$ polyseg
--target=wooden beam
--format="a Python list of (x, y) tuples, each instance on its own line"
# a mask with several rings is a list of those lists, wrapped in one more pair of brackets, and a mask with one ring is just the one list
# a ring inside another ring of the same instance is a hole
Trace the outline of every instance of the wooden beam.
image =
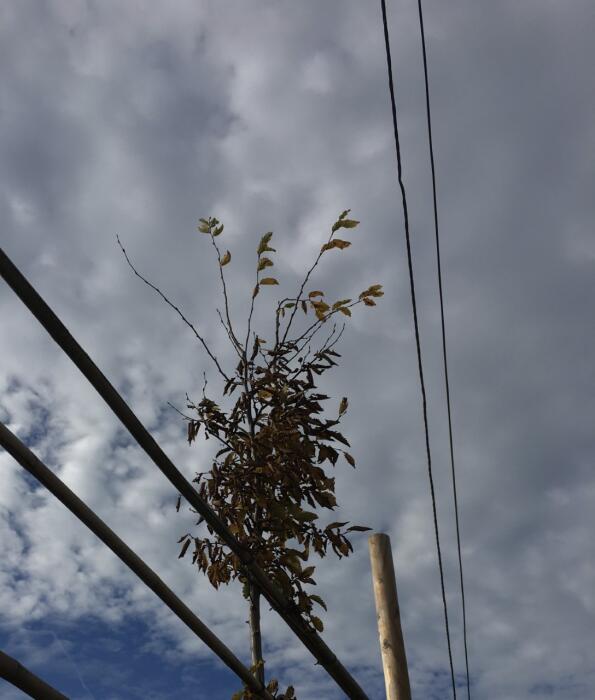
[(23, 666), (16, 660), (8, 655), (0, 651), (0, 676), (13, 685), (18, 688), (31, 697), (37, 700), (68, 700), (67, 696), (62, 694)]

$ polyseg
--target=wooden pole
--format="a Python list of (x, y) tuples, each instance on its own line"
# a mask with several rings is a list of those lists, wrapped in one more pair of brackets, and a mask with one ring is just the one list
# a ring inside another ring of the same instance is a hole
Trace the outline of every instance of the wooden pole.
[(401, 626), (394, 567), (389, 535), (377, 533), (368, 537), (379, 636), (387, 700), (411, 700), (411, 695), (406, 656)]

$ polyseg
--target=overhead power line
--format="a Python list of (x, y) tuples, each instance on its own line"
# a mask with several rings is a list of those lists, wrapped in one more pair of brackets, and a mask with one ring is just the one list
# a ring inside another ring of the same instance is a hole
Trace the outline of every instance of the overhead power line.
[(124, 400), (66, 328), (56, 315), (9, 258), (0, 248), (0, 274), (56, 342), (90, 382), (137, 442), (176, 489), (205, 520), (238, 557), (271, 606), (287, 624), (320, 664), (350, 698), (354, 700), (368, 700), (367, 695), (318, 634), (308, 626), (297, 607), (268, 577), (255, 561), (253, 554), (238, 541), (223, 522), (175, 466), (148, 432)]
[(443, 358), (448, 420), (450, 455), (455, 513), (458, 555), (463, 617), (463, 633), (466, 669), (467, 692), (468, 700), (470, 700), (470, 687), (466, 624), (466, 613), (459, 522), (452, 429), (450, 392), (447, 357), (443, 294), (440, 251), (434, 156), (431, 121), (428, 73), (425, 36), (421, 0), (418, 0), (418, 8), (423, 58), (426, 104), (428, 137), (431, 167), (433, 200), (434, 220), (440, 304)]
[(439, 532), (433, 479), (432, 472), (427, 413), (427, 404), (422, 362), (421, 349), (416, 302), (407, 204), (405, 190), (402, 178), (402, 170), (400, 146), (397, 121), (389, 37), (386, 13), (385, 0), (381, 0), (389, 85), (397, 160), (399, 185), (401, 190), (408, 264), (416, 344), (419, 376), (422, 396), (423, 417), (425, 433), (425, 439), (429, 478), (433, 511), (435, 533), (444, 611), (446, 632), (452, 684), (453, 695), (456, 700), (456, 688), (450, 638), (446, 597), (445, 593), (443, 568), (439, 537)]
[(259, 696), (268, 700), (273, 700), (273, 697), (228, 648), (181, 600), (141, 558), (132, 550), (25, 445), (0, 421), (0, 445), (79, 519), (85, 525), (169, 607), (224, 663)]

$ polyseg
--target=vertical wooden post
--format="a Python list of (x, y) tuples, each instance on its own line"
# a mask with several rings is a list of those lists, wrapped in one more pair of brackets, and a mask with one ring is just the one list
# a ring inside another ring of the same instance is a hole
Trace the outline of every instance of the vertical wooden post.
[(368, 537), (379, 636), (385, 682), (387, 700), (411, 700), (411, 695), (405, 649), (402, 633), (393, 561), (389, 535), (377, 533)]

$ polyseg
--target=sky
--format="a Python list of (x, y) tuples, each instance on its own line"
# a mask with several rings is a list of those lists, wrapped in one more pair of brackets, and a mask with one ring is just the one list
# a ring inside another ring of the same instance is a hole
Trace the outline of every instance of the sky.
[[(401, 202), (398, 186), (380, 2), (290, 0), (127, 2), (9, 0), (0, 4), (0, 237), (2, 248), (73, 334), (187, 479), (210, 467), (216, 442), (185, 442), (185, 421), (169, 406), (200, 399), (205, 371), (208, 396), (229, 410), (216, 366), (179, 316), (131, 272), (115, 239), (118, 234), (133, 264), (192, 320), (223, 367), (232, 372), (237, 362), (216, 312), (224, 308), (215, 251), (197, 226), (200, 217), (215, 216), (226, 226), (218, 241), (232, 256), (225, 270), (234, 327), (246, 329), (259, 237), (271, 230), (276, 287), (261, 288), (251, 326), (270, 341), (276, 300), (296, 292), (343, 209), (361, 224), (341, 235), (353, 245), (324, 254), (305, 291), (323, 289), (327, 299), (355, 298), (370, 284), (384, 285), (376, 307), (355, 306), (337, 346), (339, 365), (318, 378), (317, 389), (330, 396), (324, 416), (333, 419), (342, 395), (350, 401), (340, 425), (358, 468), (339, 460), (334, 472), (339, 509), (320, 517), (366, 525), (391, 537), (413, 698), (451, 699), (450, 672), (427, 466)], [(595, 566), (592, 531), (595, 526), (595, 369), (594, 111), (595, 9), (590, 1), (424, 2), (432, 114), (456, 473), (465, 591), (472, 699), (568, 700), (595, 696)], [(226, 699), (243, 685), (106, 547), (4, 451), (0, 451), (0, 648), (74, 700)], [(176, 513), (173, 488), (86, 380), (4, 281), (0, 285), (0, 419), (143, 558), (244, 663), (249, 664), (247, 610), (237, 582), (216, 591), (188, 559), (178, 560), (180, 536), (199, 532), (187, 507)], [(435, 488), (457, 695), (466, 698), (463, 626), (445, 395), (421, 45), (416, 2), (387, 2), (405, 187), (408, 201)], [(354, 533), (351, 557), (314, 559), (318, 592), (328, 603), (323, 638), (373, 700), (385, 697), (366, 533)], [(274, 611), (262, 610), (267, 675), (295, 685), (298, 700), (341, 699), (343, 694)], [(9, 700), (26, 697), (2, 681), (0, 696)]]

